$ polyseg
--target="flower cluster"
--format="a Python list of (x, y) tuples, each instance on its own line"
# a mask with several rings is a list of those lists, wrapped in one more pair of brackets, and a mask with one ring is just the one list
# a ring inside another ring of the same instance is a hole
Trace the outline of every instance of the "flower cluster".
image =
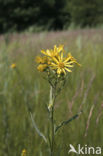
[(45, 56), (40, 57), (42, 56), (37, 56), (36, 58), (36, 62), (39, 64), (37, 68), (40, 72), (46, 72), (50, 73), (48, 72), (52, 71), (60, 77), (62, 75), (66, 75), (67, 72), (72, 72), (71, 68), (75, 66), (73, 65), (76, 64), (80, 66), (80, 65), (76, 60), (71, 54), (72, 53), (68, 53), (66, 57), (65, 55), (66, 53), (64, 49), (64, 45), (59, 45), (57, 48), (56, 44), (53, 49), (48, 49), (45, 51), (46, 50), (41, 50), (41, 53)]

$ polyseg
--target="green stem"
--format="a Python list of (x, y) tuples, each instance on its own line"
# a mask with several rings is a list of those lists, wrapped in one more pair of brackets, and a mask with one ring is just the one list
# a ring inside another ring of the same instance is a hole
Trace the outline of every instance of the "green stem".
[(52, 105), (51, 112), (50, 110), (51, 116), (51, 156), (55, 155), (54, 154), (54, 109), (55, 95), (55, 91), (51, 85), (51, 96), (52, 100), (51, 98)]
[(51, 156), (53, 156), (54, 150), (54, 106), (52, 107), (51, 116), (51, 128), (52, 132), (51, 143)]

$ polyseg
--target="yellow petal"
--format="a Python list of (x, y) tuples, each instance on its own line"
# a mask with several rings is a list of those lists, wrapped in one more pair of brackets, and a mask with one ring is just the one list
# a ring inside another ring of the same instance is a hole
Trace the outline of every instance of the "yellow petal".
[(63, 60), (63, 52), (61, 52), (61, 60)]
[(74, 61), (69, 61), (71, 62), (67, 62), (66, 65), (69, 65), (76, 62)]
[(57, 53), (57, 47), (58, 46), (54, 45), (54, 52)]
[(66, 75), (66, 73), (64, 69), (62, 69), (64, 74)]
[(59, 45), (58, 49), (58, 53), (59, 52), (64, 50), (64, 45)]
[(51, 54), (50, 50), (48, 49), (47, 48), (46, 52), (49, 57)]
[(48, 54), (43, 50), (41, 50), (41, 54), (42, 52), (45, 56), (46, 55)]
[(57, 63), (58, 65), (59, 61), (54, 57), (52, 57), (53, 61)]
[(72, 72), (70, 69), (66, 68), (64, 69), (68, 71), (68, 72)]
[(51, 63), (51, 66), (54, 66), (58, 67), (58, 65), (54, 63)]
[(65, 67), (74, 67), (74, 65), (72, 65), (66, 64)]
[(71, 57), (67, 57), (64, 61), (64, 63), (69, 62), (67, 61), (71, 60)]
[(59, 67), (57, 70), (57, 74), (61, 74), (61, 69)]

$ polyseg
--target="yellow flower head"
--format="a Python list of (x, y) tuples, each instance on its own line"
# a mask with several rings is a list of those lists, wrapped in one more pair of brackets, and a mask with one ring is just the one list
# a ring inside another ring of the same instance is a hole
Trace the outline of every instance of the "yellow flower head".
[(64, 51), (64, 45), (59, 45), (59, 46), (58, 48), (55, 44), (54, 49), (49, 49), (51, 50), (47, 49), (45, 52), (45, 50), (41, 50), (41, 54), (42, 53), (47, 56), (51, 57), (55, 57), (59, 55), (58, 54), (62, 51)]
[(47, 70), (44, 70), (48, 68), (48, 70), (48, 71), (50, 70), (51, 70), (55, 73), (60, 76), (62, 74), (66, 75), (67, 72), (72, 72), (70, 68), (72, 68), (74, 65), (75, 64), (79, 65), (80, 67), (80, 65), (76, 60), (71, 54), (72, 53), (68, 53), (68, 54), (65, 58), (64, 56), (65, 50), (64, 52), (64, 47), (63, 45), (59, 45), (58, 48), (55, 44), (54, 48), (49, 50), (48, 48), (46, 51), (42, 50), (41, 53), (45, 55), (44, 57), (37, 56), (36, 58), (36, 62), (40, 65), (36, 68), (40, 71), (42, 72)]
[(55, 69), (58, 75), (59, 75), (63, 73), (64, 74), (66, 74), (66, 72), (72, 72), (69, 68), (73, 67), (73, 65), (74, 61), (70, 59), (72, 58), (70, 56), (66, 58), (63, 57), (63, 53), (60, 54), (62, 55), (59, 55), (56, 59), (54, 56), (53, 61), (51, 64), (51, 67), (54, 71)]
[(37, 63), (42, 63), (42, 57), (38, 56), (37, 56), (35, 60)]
[(46, 64), (44, 63), (49, 64), (50, 64), (49, 58), (46, 56), (43, 57), (37, 56), (35, 61), (40, 64)]
[(27, 153), (25, 149), (23, 149), (21, 155), (22, 156), (26, 156), (26, 152)]
[(10, 64), (12, 65), (10, 66), (12, 69), (16, 68), (16, 64), (12, 63), (14, 64)]
[(41, 64), (37, 67), (38, 71), (42, 72), (46, 70), (45, 69), (47, 68), (47, 65), (45, 64)]

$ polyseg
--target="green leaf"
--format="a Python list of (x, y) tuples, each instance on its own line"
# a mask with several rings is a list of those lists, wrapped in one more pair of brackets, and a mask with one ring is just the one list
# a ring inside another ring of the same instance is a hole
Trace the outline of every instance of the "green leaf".
[(66, 125), (70, 122), (79, 117), (82, 112), (81, 110), (80, 112), (75, 115), (69, 119), (65, 121), (61, 122), (61, 124), (56, 127), (55, 131), (56, 133), (59, 129), (60, 128), (65, 125)]

